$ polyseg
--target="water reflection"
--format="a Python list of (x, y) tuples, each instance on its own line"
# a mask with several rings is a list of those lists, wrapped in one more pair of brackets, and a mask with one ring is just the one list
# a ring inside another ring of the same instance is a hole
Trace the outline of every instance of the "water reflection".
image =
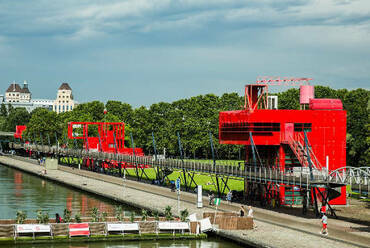
[[(59, 185), (28, 174), (23, 173), (7, 167), (0, 165), (0, 219), (14, 219), (17, 210), (26, 210), (28, 218), (35, 218), (37, 209), (41, 209), (48, 212), (51, 218), (57, 213), (62, 214), (65, 208), (71, 210), (73, 216), (79, 212), (83, 216), (89, 216), (92, 208), (96, 207), (102, 212), (106, 212), (110, 215), (114, 215), (115, 202), (108, 201), (89, 194)], [(126, 215), (129, 215), (134, 209), (127, 206), (123, 206)]]
[(242, 246), (237, 245), (233, 243), (218, 239), (211, 238), (207, 240), (199, 240), (177, 241), (165, 240), (159, 241), (123, 242), (124, 241), (116, 242), (105, 242), (91, 243), (87, 243), (61, 244), (56, 244), (52, 245), (50, 244), (40, 245), (42, 244), (34, 245), (22, 245), (22, 248), (44, 248), (48, 247), (55, 248), (60, 248), (64, 247), (71, 248), (171, 248), (232, 248), (241, 248)]

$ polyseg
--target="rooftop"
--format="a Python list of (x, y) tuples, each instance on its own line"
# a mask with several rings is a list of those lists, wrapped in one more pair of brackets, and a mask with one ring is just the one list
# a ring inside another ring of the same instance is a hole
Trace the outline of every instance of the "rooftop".
[(18, 83), (13, 82), (8, 88), (6, 92), (8, 93), (9, 92), (21, 92), (22, 89), (21, 88)]
[(72, 90), (68, 83), (62, 83), (62, 84), (59, 88), (59, 90), (71, 90), (72, 92)]

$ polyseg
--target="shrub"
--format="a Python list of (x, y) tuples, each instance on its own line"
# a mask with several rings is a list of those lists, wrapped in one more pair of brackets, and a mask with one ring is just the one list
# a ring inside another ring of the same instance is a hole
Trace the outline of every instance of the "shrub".
[(43, 224), (48, 224), (49, 222), (49, 216), (48, 212), (46, 212), (43, 214), (42, 223)]
[(171, 206), (167, 206), (164, 210), (166, 220), (173, 220), (172, 208)]
[(115, 215), (118, 221), (122, 221), (123, 219), (122, 211), (122, 207), (120, 206), (116, 206), (115, 209)]
[(183, 209), (185, 210), (180, 211), (180, 217), (181, 221), (185, 222), (187, 219), (189, 215), (189, 213), (187, 209)]
[(37, 218), (36, 218), (38, 223), (41, 224), (47, 224), (49, 221), (49, 216), (47, 212), (43, 213), (43, 211), (41, 210), (37, 210)]
[(159, 212), (156, 210), (155, 210), (152, 215), (153, 215), (154, 219), (157, 221), (159, 221)]
[(91, 212), (92, 220), (92, 222), (99, 222), (100, 216), (100, 212), (98, 208), (94, 207)]
[(81, 223), (81, 214), (80, 213), (76, 213), (75, 216), (75, 222), (77, 223)]
[(64, 209), (63, 219), (64, 223), (70, 223), (71, 221), (71, 211), (67, 209)]
[(40, 210), (38, 210), (36, 211), (37, 215), (36, 219), (39, 224), (41, 223), (42, 219), (42, 211)]
[(101, 221), (104, 222), (106, 221), (108, 213), (107, 215), (107, 212), (103, 212), (101, 216)]
[(131, 212), (130, 219), (130, 220), (132, 224), (135, 220), (135, 212)]
[(27, 215), (26, 211), (17, 211), (16, 216), (16, 223), (19, 224), (23, 224), (27, 217)]
[(142, 221), (146, 221), (148, 216), (148, 214), (147, 210), (142, 209), (141, 213), (142, 217), (141, 221), (142, 219)]

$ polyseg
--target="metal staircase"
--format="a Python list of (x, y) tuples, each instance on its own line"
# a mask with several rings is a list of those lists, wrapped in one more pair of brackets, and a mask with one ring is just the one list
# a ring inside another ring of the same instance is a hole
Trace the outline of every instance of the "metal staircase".
[(310, 167), (310, 161), (313, 169), (321, 170), (322, 166), (316, 157), (308, 141), (308, 138), (306, 142), (305, 139), (301, 133), (295, 133), (294, 135), (289, 137), (288, 142), (289, 145), (291, 149), (299, 161), (302, 167)]

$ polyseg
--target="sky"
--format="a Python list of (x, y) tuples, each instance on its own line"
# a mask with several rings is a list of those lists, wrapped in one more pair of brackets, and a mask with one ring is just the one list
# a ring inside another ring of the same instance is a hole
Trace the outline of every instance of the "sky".
[[(228, 92), (242, 93), (245, 84), (254, 82), (258, 76), (303, 77), (313, 78), (312, 84), (329, 86), (335, 88), (370, 88), (370, 0), (251, 0), (247, 1), (229, 0), (73, 0), (0, 0), (0, 92), (2, 95), (13, 80), (21, 84), (26, 79), (34, 98), (55, 98), (57, 89), (62, 82), (68, 82), (72, 88), (75, 99), (79, 102), (117, 100), (126, 102), (136, 107), (162, 101), (169, 102), (202, 94), (213, 93), (219, 95)], [(270, 87), (270, 91), (280, 91), (279, 86)]]

